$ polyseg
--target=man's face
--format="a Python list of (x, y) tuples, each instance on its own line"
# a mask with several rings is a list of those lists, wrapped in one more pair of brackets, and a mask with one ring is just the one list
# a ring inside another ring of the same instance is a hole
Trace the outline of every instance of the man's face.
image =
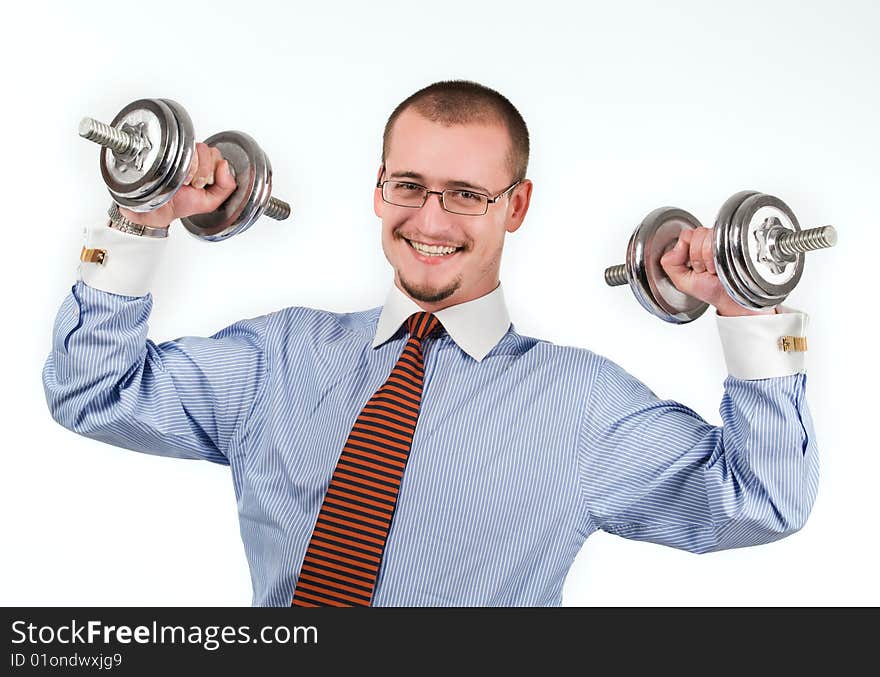
[[(374, 211), (382, 221), (382, 244), (385, 255), (395, 272), (395, 284), (425, 310), (431, 312), (472, 300), (488, 293), (497, 287), (505, 233), (517, 230), (527, 211), (532, 184), (526, 180), (493, 204), (489, 204), (487, 214), (480, 216), (459, 215), (445, 211), (440, 204), (440, 196), (431, 194), (421, 209), (392, 205), (384, 202), (380, 187), (374, 191)], [(383, 180), (405, 180), (439, 191), (449, 188), (465, 188), (494, 197), (513, 182), (507, 159), (511, 141), (506, 129), (499, 124), (474, 124), (447, 126), (427, 120), (411, 108), (401, 114), (394, 124), (385, 165)], [(457, 248), (456, 253), (440, 256), (427, 256), (416, 251), (409, 241)]]

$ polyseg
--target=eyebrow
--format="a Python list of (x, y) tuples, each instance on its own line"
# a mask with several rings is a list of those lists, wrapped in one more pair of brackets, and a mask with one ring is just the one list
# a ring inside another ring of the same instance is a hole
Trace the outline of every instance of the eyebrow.
[[(489, 195), (490, 191), (483, 187), (463, 180), (448, 180), (445, 184), (449, 187), (470, 189), (478, 191), (483, 193)], [(394, 172), (388, 176), (390, 179), (403, 178), (408, 178), (425, 183), (426, 179), (423, 175), (412, 171)]]

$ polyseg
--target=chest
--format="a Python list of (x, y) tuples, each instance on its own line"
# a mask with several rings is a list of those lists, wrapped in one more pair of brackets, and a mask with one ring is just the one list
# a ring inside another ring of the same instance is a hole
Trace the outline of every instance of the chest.
[[(462, 520), (472, 520), (479, 515), (492, 513), (496, 518), (531, 510), (550, 496), (569, 492), (575, 479), (574, 457), (580, 403), (574, 393), (566, 391), (566, 382), (550, 370), (512, 359), (464, 366), (456, 360), (453, 351), (440, 352), (426, 356), (422, 400), (400, 492), (399, 504), (414, 504), (426, 516), (436, 512), (448, 515), (459, 513)], [(252, 474), (274, 476), (282, 469), (292, 495), (302, 497), (304, 507), (321, 502), (343, 446), (362, 408), (390, 373), (390, 365), (324, 365), (310, 372), (289, 373), (274, 385), (274, 394), (264, 405), (260, 439), (249, 451)]]

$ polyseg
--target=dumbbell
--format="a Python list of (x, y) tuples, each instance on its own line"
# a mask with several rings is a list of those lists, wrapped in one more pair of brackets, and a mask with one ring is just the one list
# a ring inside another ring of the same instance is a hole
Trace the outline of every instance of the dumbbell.
[[(836, 230), (831, 226), (802, 230), (792, 210), (777, 197), (753, 191), (741, 191), (730, 197), (718, 212), (713, 233), (713, 254), (716, 272), (725, 290), (742, 307), (754, 310), (766, 309), (780, 304), (793, 290), (802, 277), (805, 252), (834, 246), (838, 240)], [(660, 263), (661, 257), (675, 246), (682, 230), (702, 227), (696, 217), (684, 210), (674, 207), (661, 207), (650, 212), (632, 233), (626, 250), (626, 263), (606, 268), (604, 275), (608, 286), (629, 285), (635, 297), (645, 309), (665, 321), (680, 324), (692, 321), (704, 313), (708, 304), (678, 290), (665, 273)]]
[[(146, 212), (159, 208), (171, 200), (188, 176), (194, 159), (195, 135), (190, 117), (181, 105), (169, 99), (139, 99), (125, 106), (108, 125), (86, 116), (79, 124), (79, 135), (102, 146), (100, 161), (102, 175), (114, 201), (119, 205), (135, 212)], [(180, 219), (189, 233), (207, 242), (224, 240), (247, 229), (262, 215), (278, 220), (287, 219), (291, 211), (290, 204), (272, 196), (272, 171), (269, 159), (252, 137), (240, 131), (226, 131), (207, 138), (204, 143), (220, 151), (236, 181), (236, 189), (215, 211)]]

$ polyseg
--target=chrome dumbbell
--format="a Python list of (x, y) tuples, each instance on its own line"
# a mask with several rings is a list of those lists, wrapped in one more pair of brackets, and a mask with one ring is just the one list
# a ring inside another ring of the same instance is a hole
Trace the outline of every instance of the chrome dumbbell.
[[(181, 105), (169, 99), (140, 99), (129, 104), (120, 111), (109, 125), (87, 117), (80, 122), (79, 135), (101, 145), (100, 165), (103, 178), (114, 201), (119, 205), (136, 212), (147, 212), (158, 208), (170, 201), (183, 184), (194, 160), (195, 136), (190, 117)], [(180, 219), (185, 228), (199, 239), (210, 241), (224, 240), (247, 229), (262, 215), (278, 220), (287, 219), (291, 212), (290, 204), (272, 196), (272, 169), (268, 158), (252, 137), (240, 131), (225, 131), (204, 140), (208, 146), (217, 147), (228, 163), (237, 185), (235, 191), (213, 212)]]
[[(741, 191), (727, 200), (718, 213), (713, 232), (713, 254), (717, 275), (728, 294), (742, 307), (757, 310), (779, 305), (797, 285), (803, 272), (805, 252), (834, 246), (837, 241), (837, 232), (831, 225), (802, 231), (792, 210), (779, 198), (754, 191)], [(702, 227), (692, 214), (676, 207), (661, 207), (649, 213), (631, 235), (627, 248), (626, 263), (605, 269), (605, 282), (611, 286), (629, 284), (636, 298), (645, 309), (665, 321), (678, 324), (690, 322), (704, 313), (709, 304), (679, 291), (664, 272), (660, 263), (661, 256), (674, 247), (682, 230)]]

